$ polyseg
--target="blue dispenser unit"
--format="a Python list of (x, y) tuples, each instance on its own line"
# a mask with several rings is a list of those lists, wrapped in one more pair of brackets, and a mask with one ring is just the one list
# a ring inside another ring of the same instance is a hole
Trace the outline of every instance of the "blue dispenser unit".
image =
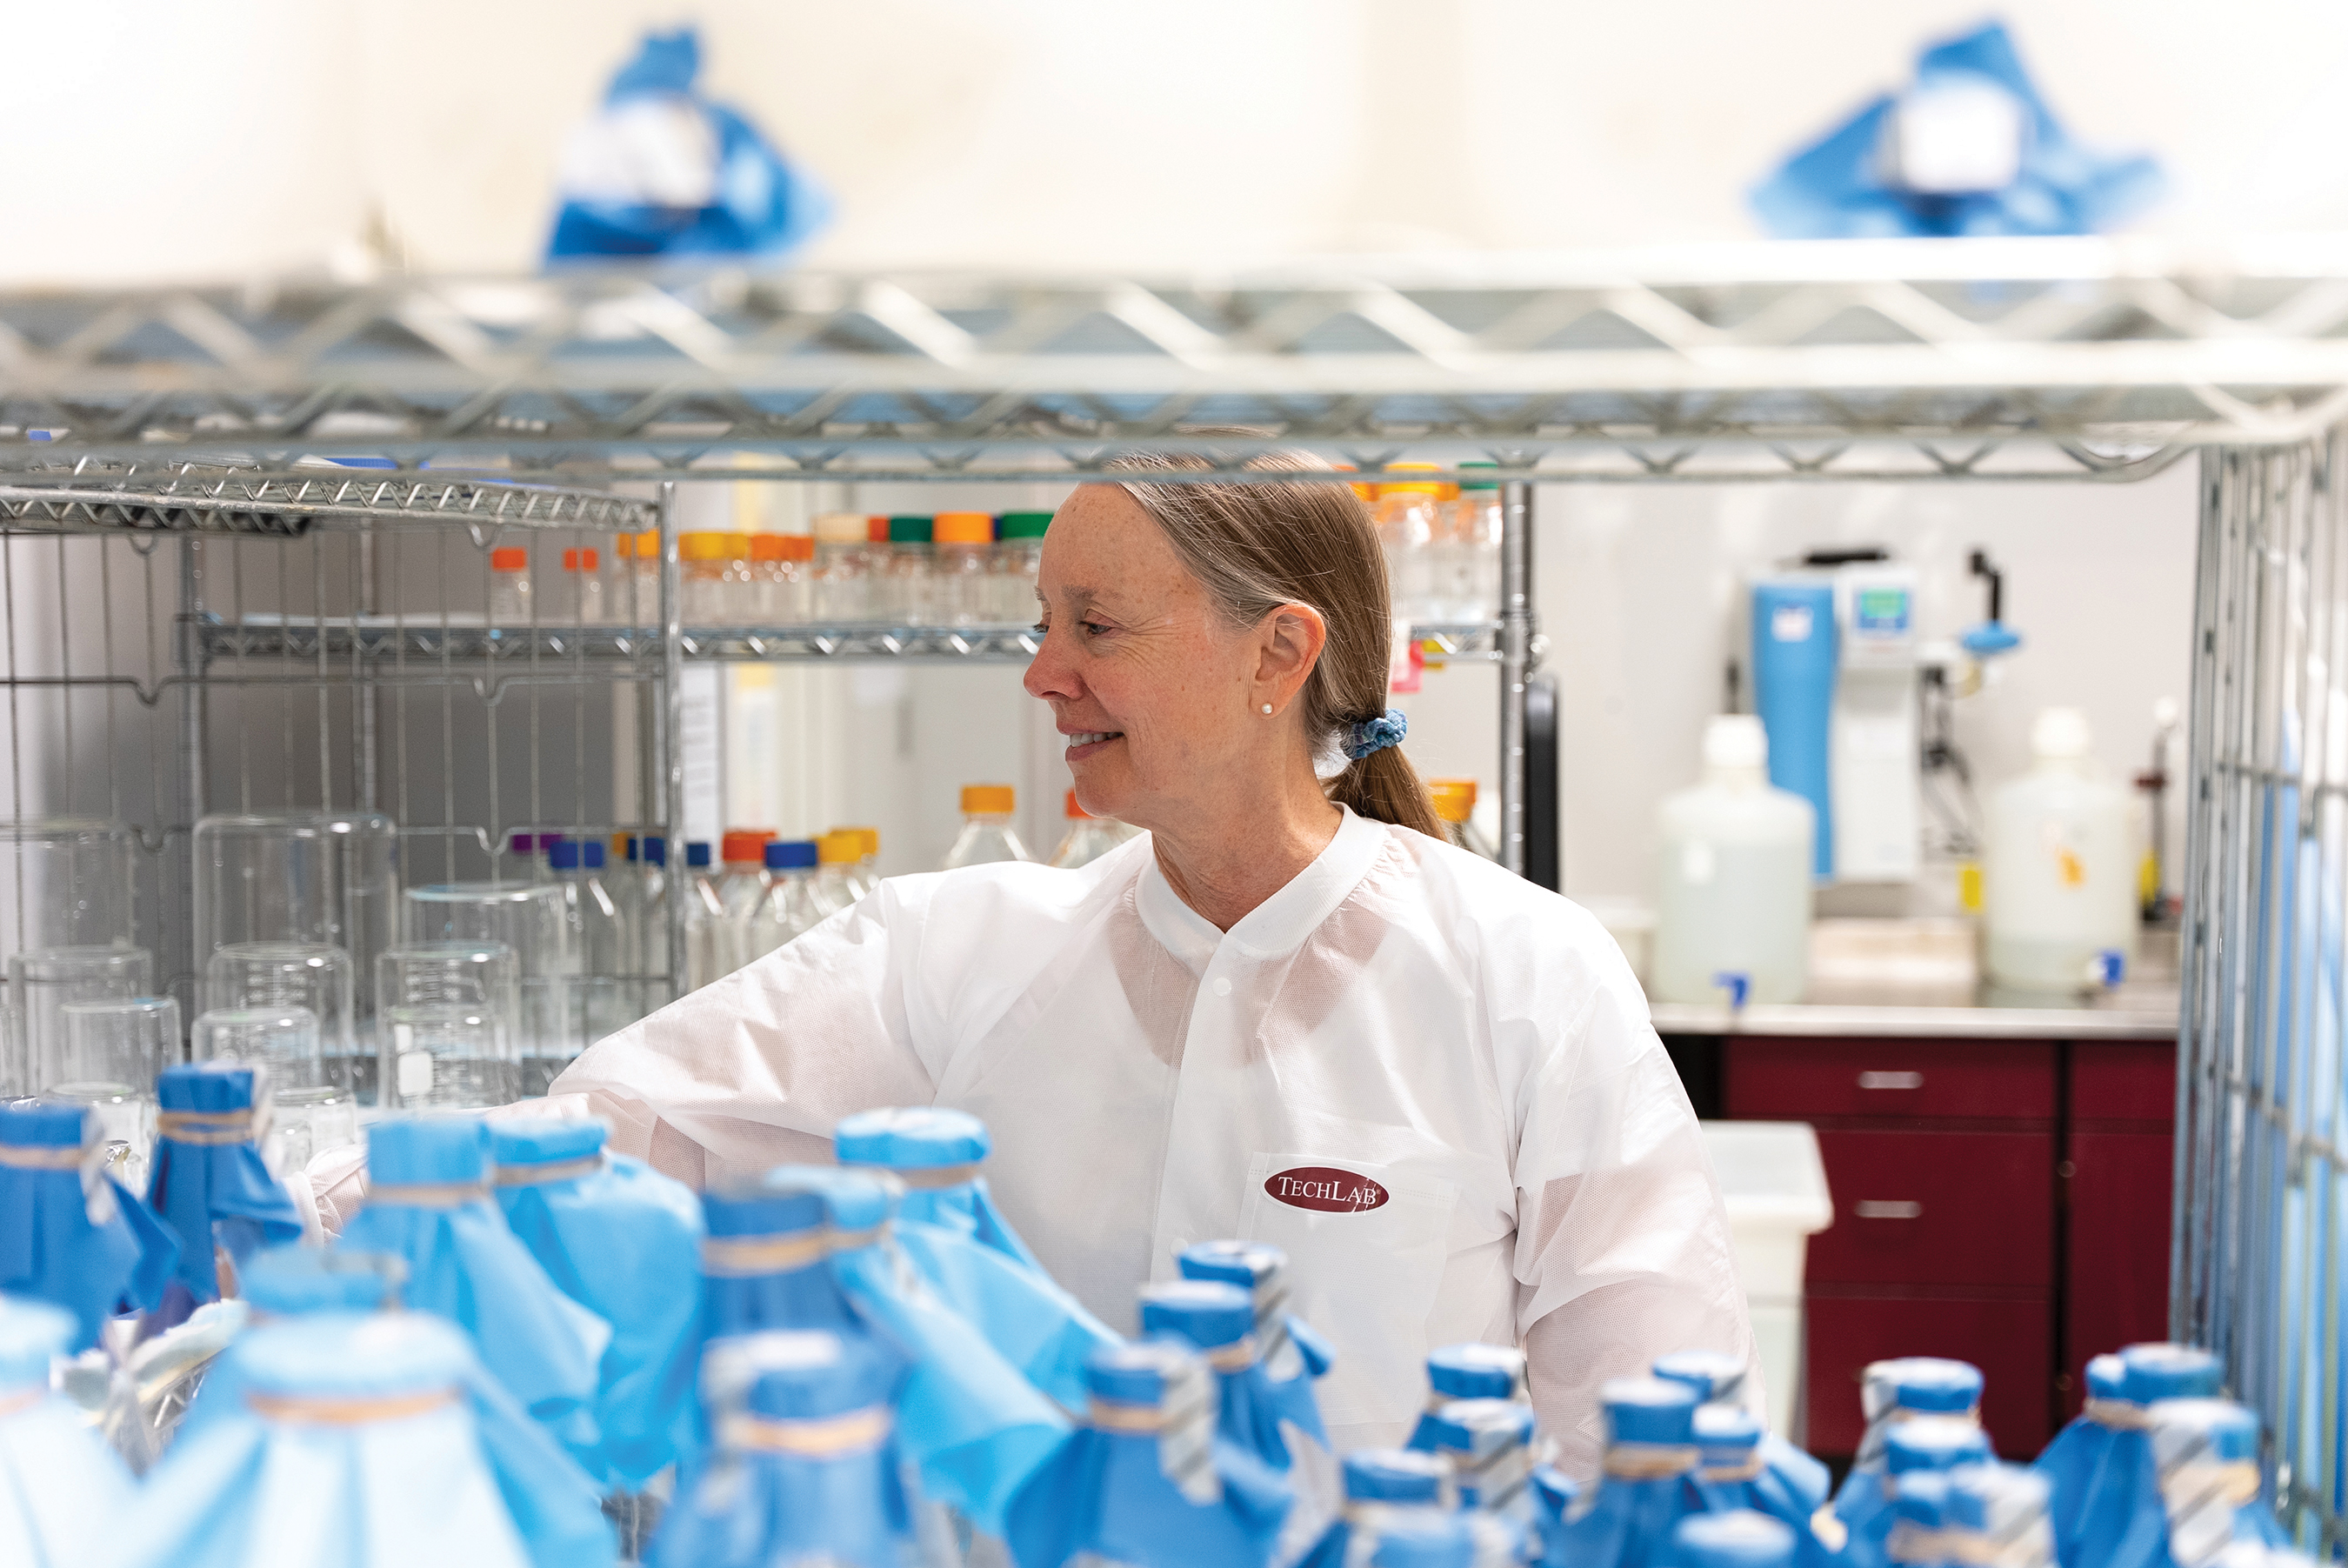
[(1767, 769), (1772, 785), (1808, 799), (1817, 814), (1814, 872), (1822, 880), (1834, 874), (1834, 837), (1830, 784), (1832, 717), (1839, 658), (1834, 585), (1817, 578), (1791, 577), (1757, 582), (1751, 592), (1753, 701), (1769, 738)]

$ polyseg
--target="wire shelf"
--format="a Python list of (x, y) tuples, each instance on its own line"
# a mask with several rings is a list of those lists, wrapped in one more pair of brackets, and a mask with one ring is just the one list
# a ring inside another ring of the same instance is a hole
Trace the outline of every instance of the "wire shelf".
[(602, 490), (489, 478), (363, 469), (279, 472), (213, 462), (117, 463), (93, 460), (20, 470), (25, 483), (0, 487), (0, 526), (14, 531), (211, 532), (296, 538), (319, 524), (463, 523), (478, 530), (551, 529), (635, 531), (658, 526), (654, 503)]

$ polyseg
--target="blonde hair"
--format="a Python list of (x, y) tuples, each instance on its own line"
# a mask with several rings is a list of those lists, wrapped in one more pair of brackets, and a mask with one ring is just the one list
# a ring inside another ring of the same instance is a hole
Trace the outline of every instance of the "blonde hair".
[[(1326, 642), (1302, 691), (1304, 723), (1331, 799), (1362, 815), (1440, 838), (1446, 835), (1425, 787), (1399, 747), (1388, 747), (1354, 760), (1341, 749), (1354, 725), (1383, 716), (1386, 708), (1392, 630), (1385, 564), (1369, 513), (1348, 484), (1268, 480), (1255, 481), (1120, 482), (1154, 521), (1222, 614), (1235, 627), (1252, 627), (1280, 604), (1301, 603), (1316, 610), (1326, 626)], [(1123, 456), (1106, 465), (1107, 471), (1211, 470), (1213, 462), (1193, 453)], [(1243, 468), (1261, 472), (1327, 472), (1330, 466), (1306, 452), (1268, 452), (1248, 459)]]

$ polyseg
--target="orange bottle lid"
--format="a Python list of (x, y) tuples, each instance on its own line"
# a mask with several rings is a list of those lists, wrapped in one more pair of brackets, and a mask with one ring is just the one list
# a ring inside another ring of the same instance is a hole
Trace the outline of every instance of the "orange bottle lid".
[(1428, 780), (1426, 786), (1437, 817), (1446, 822), (1461, 823), (1469, 820), (1478, 799), (1478, 785), (1475, 779), (1442, 779)]
[[(1425, 494), (1440, 498), (1445, 487), (1443, 481), (1410, 480), (1380, 482), (1376, 487), (1376, 494), (1382, 498), (1390, 494)], [(1440, 473), (1443, 465), (1428, 462), (1396, 462), (1385, 465), (1385, 473)]]
[(815, 541), (812, 535), (793, 533), (769, 536), (778, 540), (781, 547), (779, 558), (786, 561), (810, 562), (814, 559)]
[(678, 541), (681, 560), (702, 562), (747, 558), (750, 552), (750, 536), (743, 533), (714, 531), (698, 531), (681, 534)]
[(598, 552), (592, 547), (583, 549), (569, 548), (562, 552), (562, 566), (565, 571), (584, 571), (592, 573), (599, 570), (600, 559)]
[(490, 552), (489, 563), (492, 570), (499, 572), (515, 572), (527, 570), (528, 564), (528, 552), (523, 547), (497, 547)]
[(960, 792), (961, 811), (965, 815), (1010, 815), (1015, 810), (1015, 791), (1014, 786), (988, 784), (964, 786)]
[(889, 517), (885, 515), (870, 515), (866, 520), (867, 528), (866, 538), (868, 542), (889, 543)]
[(936, 514), (933, 520), (933, 541), (938, 543), (981, 544), (993, 542), (994, 536), (994, 520), (991, 513), (973, 511), (946, 511)]
[(1075, 790), (1071, 788), (1066, 793), (1066, 815), (1069, 820), (1090, 819), (1091, 814), (1085, 810), (1080, 804)]
[(777, 836), (774, 830), (762, 829), (751, 830), (727, 830), (722, 837), (722, 859), (728, 864), (747, 862), (763, 864), (764, 845)]
[(786, 559), (784, 548), (785, 535), (767, 533), (755, 533), (750, 536), (750, 558), (754, 561), (780, 561)]

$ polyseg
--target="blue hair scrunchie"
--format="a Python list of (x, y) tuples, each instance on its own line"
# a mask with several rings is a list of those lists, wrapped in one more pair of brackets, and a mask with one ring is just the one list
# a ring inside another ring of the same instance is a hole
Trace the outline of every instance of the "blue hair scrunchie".
[(1343, 749), (1350, 759), (1360, 760), (1377, 751), (1400, 744), (1407, 733), (1407, 717), (1401, 709), (1388, 708), (1384, 714), (1349, 726)]

